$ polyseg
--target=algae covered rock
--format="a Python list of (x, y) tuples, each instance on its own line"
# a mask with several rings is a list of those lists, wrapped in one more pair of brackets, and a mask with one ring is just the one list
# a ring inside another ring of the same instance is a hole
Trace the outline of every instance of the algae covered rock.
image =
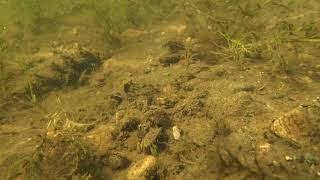
[(319, 130), (319, 123), (318, 123), (320, 115), (320, 106), (319, 104), (320, 100), (318, 97), (312, 104), (308, 105), (302, 105), (286, 113), (282, 116), (274, 120), (270, 127), (271, 131), (280, 137), (286, 139), (299, 143), (308, 142), (314, 137), (317, 137)]

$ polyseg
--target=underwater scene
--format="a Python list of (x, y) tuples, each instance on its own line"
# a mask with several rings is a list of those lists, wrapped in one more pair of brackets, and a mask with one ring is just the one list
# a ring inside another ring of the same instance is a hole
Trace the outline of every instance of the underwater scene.
[(198, 180), (320, 180), (320, 0), (0, 0), (0, 180)]

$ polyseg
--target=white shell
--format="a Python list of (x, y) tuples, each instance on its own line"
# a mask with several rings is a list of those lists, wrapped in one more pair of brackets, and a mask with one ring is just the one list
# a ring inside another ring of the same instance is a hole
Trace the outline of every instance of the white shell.
[(181, 135), (181, 131), (177, 126), (173, 126), (172, 130), (173, 132), (173, 136), (175, 140), (178, 140), (179, 139)]

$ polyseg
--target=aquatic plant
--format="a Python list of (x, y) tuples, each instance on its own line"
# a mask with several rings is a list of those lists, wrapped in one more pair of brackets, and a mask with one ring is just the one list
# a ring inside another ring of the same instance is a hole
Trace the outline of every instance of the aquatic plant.
[(157, 144), (151, 144), (150, 149), (150, 153), (153, 155), (158, 155), (159, 152), (157, 151), (159, 151), (158, 148)]
[(189, 67), (190, 63), (191, 63), (196, 60), (197, 60), (196, 57), (197, 55), (194, 51), (193, 53), (193, 49), (195, 45), (195, 40), (190, 37), (189, 37), (185, 40), (184, 45), (184, 49), (185, 47), (184, 53), (184, 57), (188, 64), (187, 68)]
[(93, 154), (88, 145), (82, 142), (81, 138), (73, 134), (66, 134), (64, 133), (55, 138), (44, 138), (42, 142), (34, 152), (32, 156), (26, 159), (23, 165), (23, 177), (30, 179), (40, 179), (46, 177), (53, 177), (56, 179), (63, 179), (81, 175), (82, 176), (90, 174), (94, 176), (96, 171), (93, 164), (91, 164), (94, 160)]
[(245, 40), (231, 38), (229, 35), (221, 33), (221, 35), (225, 40), (227, 45), (225, 46), (219, 46), (221, 51), (223, 52), (216, 52), (216, 54), (220, 55), (225, 59), (230, 59), (240, 65), (243, 65), (245, 58), (253, 58), (251, 57), (258, 58), (260, 55), (260, 43), (253, 43), (245, 42)]
[(29, 93), (28, 98), (30, 102), (34, 105), (37, 103), (37, 96), (34, 90), (34, 88), (30, 82), (28, 84), (29, 88), (28, 91)]
[[(298, 7), (299, 2), (275, 1), (253, 1), (249, 0), (231, 1), (195, 1), (189, 0), (183, 2), (184, 13), (188, 16), (190, 21), (193, 25), (196, 32), (206, 31), (207, 37), (203, 37), (210, 41), (216, 48), (214, 51), (217, 56), (223, 59), (230, 59), (242, 66), (249, 59), (268, 59), (273, 65), (273, 69), (278, 69), (282, 72), (287, 73), (292, 71), (293, 64), (288, 56), (297, 56), (299, 52), (296, 50), (287, 50), (288, 43), (292, 43), (295, 48), (300, 43), (315, 43), (320, 42), (319, 37), (319, 30), (316, 25), (316, 23), (312, 21), (316, 11), (309, 14), (297, 15), (297, 12), (294, 12), (294, 7)], [(225, 16), (226, 9), (229, 13)], [(276, 7), (279, 11), (273, 11)]]

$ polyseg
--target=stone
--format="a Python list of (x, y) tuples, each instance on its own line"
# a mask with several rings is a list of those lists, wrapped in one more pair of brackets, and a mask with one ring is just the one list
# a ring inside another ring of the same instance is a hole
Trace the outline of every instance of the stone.
[(270, 128), (273, 133), (282, 138), (290, 140), (297, 143), (307, 142), (311, 140), (311, 138), (315, 135), (318, 130), (317, 125), (314, 123), (318, 120), (317, 119), (320, 108), (310, 105), (312, 106), (300, 106), (286, 113), (273, 121)]

